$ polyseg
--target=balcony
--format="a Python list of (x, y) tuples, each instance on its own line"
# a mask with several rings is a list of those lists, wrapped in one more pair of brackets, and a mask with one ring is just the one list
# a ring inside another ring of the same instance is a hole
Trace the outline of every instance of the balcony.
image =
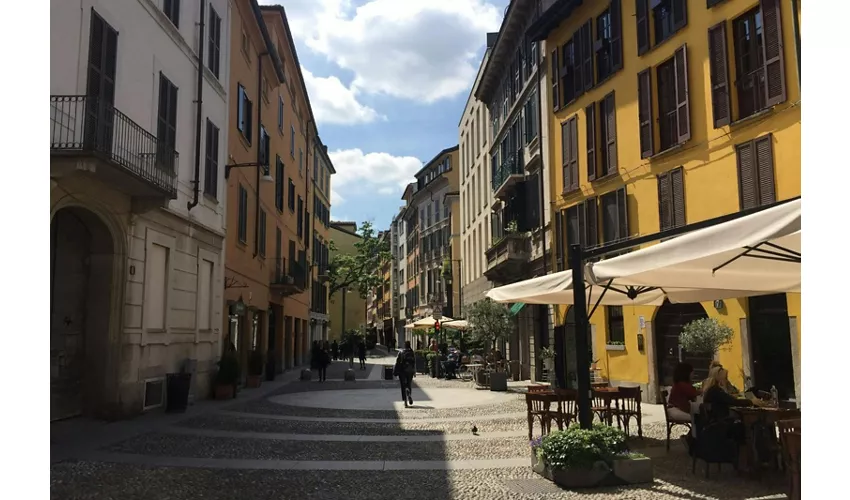
[(80, 96), (54, 96), (50, 97), (51, 111), (51, 178), (70, 176), (85, 172), (135, 198), (161, 199), (175, 199), (177, 195), (176, 174), (178, 163), (178, 153), (120, 111), (94, 97)]
[(293, 295), (302, 292), (306, 289), (307, 277), (306, 266), (302, 263), (295, 261), (283, 258), (272, 260), (270, 271), (270, 279), (269, 284), (273, 292), (277, 292), (285, 296)]
[(492, 174), (492, 186), (494, 197), (499, 198), (508, 193), (510, 188), (516, 183), (524, 178), (524, 150), (520, 149), (506, 157), (498, 168), (495, 168)]
[(506, 233), (502, 236), (495, 239), (493, 244), (485, 253), (487, 260), (487, 269), (484, 273), (488, 280), (498, 284), (510, 283), (525, 277), (527, 265), (531, 255), (529, 236), (525, 233)]

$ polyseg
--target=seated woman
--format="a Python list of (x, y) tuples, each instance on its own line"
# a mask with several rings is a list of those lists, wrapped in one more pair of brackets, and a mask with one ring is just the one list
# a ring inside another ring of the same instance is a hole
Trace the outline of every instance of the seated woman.
[(667, 411), (670, 418), (679, 421), (691, 421), (690, 403), (696, 400), (699, 393), (694, 387), (691, 378), (693, 372), (693, 368), (690, 364), (684, 363), (680, 363), (675, 367), (673, 383), (669, 396), (669, 403), (671, 406)]
[[(729, 382), (727, 377), (725, 382), (723, 382), (723, 389), (728, 393), (732, 395), (736, 395), (740, 393), (739, 389)], [(711, 376), (711, 372), (716, 368), (722, 369), (723, 367), (721, 363), (715, 360), (710, 363), (709, 369), (709, 379)], [(708, 380), (708, 378), (702, 382), (703, 389), (704, 388)]]
[(707, 405), (709, 409), (707, 413), (710, 422), (725, 422), (731, 424), (729, 431), (729, 436), (737, 441), (741, 444), (744, 440), (744, 429), (742, 424), (731, 411), (731, 407), (737, 404), (737, 399), (727, 392), (728, 380), (728, 371), (721, 366), (716, 366), (709, 371), (709, 376), (704, 383), (703, 388), (703, 404)]

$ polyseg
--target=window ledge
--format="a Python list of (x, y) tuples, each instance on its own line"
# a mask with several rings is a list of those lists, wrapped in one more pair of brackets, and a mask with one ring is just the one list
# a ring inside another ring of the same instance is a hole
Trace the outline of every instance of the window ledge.
[(578, 189), (574, 189), (566, 190), (562, 191), (561, 196), (563, 198), (567, 198), (572, 196), (576, 194), (580, 194), (581, 193), (581, 189), (579, 187)]
[(590, 181), (591, 183), (604, 182), (609, 180), (617, 176), (618, 170), (618, 169), (613, 172), (608, 173), (602, 176), (597, 177)]
[(219, 202), (216, 196), (206, 192), (203, 192), (203, 197), (214, 204), (218, 206)]
[(609, 351), (625, 351), (625, 345), (606, 344), (606, 350)]
[(735, 128), (742, 125), (759, 119), (774, 112), (774, 108), (773, 106), (757, 112), (744, 118), (742, 118), (730, 123), (730, 128)]
[(651, 161), (667, 156), (674, 154), (683, 149), (684, 143), (679, 143), (675, 145), (646, 158), (646, 159)]

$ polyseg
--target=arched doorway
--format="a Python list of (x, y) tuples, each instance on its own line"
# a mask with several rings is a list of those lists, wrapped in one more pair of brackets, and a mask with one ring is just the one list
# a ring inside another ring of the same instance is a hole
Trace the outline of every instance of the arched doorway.
[(711, 360), (710, 356), (691, 354), (679, 348), (679, 335), (684, 325), (694, 320), (709, 317), (700, 303), (691, 303), (673, 304), (666, 300), (656, 313), (654, 327), (658, 378), (660, 386), (671, 386), (673, 382), (673, 375), (676, 365), (680, 362), (690, 363), (694, 369), (693, 380), (703, 380), (707, 375)]
[(51, 325), (50, 340), (51, 362), (51, 420), (95, 412), (102, 398), (105, 386), (110, 327), (114, 248), (113, 237), (105, 223), (91, 211), (78, 207), (67, 207), (57, 211), (51, 222)]

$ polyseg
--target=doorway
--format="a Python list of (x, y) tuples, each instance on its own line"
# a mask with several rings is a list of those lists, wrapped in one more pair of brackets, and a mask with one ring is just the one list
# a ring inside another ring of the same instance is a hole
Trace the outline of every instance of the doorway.
[(708, 368), (712, 360), (709, 355), (688, 353), (679, 346), (679, 335), (685, 325), (697, 319), (709, 317), (700, 303), (690, 303), (674, 304), (666, 301), (658, 310), (655, 317), (654, 328), (658, 376), (659, 386), (673, 386), (673, 376), (676, 365), (681, 362), (690, 364), (694, 369), (693, 380), (704, 380), (708, 374)]
[(106, 367), (103, 360), (107, 358), (111, 312), (112, 277), (114, 248), (111, 232), (101, 219), (91, 211), (78, 207), (60, 209), (51, 220), (51, 329), (50, 333), (51, 387), (51, 421), (90, 413), (96, 410), (106, 378)]
[(753, 372), (753, 381), (756, 388), (765, 391), (770, 391), (771, 386), (775, 385), (781, 399), (790, 399), (795, 397), (795, 385), (789, 320), (787, 308), (787, 298), (785, 294), (776, 294), (761, 296), (749, 297), (749, 326)]

